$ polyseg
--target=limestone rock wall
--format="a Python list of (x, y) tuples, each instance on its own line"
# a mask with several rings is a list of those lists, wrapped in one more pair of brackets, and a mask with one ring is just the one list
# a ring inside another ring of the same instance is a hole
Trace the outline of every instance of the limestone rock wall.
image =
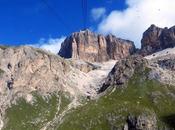
[(69, 37), (62, 43), (61, 48), (58, 54), (63, 57), (66, 58), (82, 59), (83, 60), (93, 62), (100, 62), (107, 61), (110, 59), (118, 60), (119, 59), (124, 58), (134, 53), (135, 49), (133, 42), (126, 40), (121, 39), (116, 37), (112, 35), (105, 36), (101, 35), (98, 35), (88, 30), (87, 30), (79, 32), (75, 33), (74, 33)]
[(169, 28), (160, 28), (154, 25), (152, 25), (143, 33), (143, 37), (141, 41), (142, 45), (141, 43), (141, 54), (144, 55), (148, 55), (162, 50), (168, 48), (175, 47), (175, 26), (172, 27), (168, 29)]

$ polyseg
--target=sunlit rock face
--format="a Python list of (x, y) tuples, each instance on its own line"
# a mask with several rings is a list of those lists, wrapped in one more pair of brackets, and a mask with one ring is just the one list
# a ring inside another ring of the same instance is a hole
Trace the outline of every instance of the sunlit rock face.
[(121, 39), (116, 37), (112, 35), (102, 36), (104, 35), (98, 35), (88, 30), (84, 30), (86, 31), (82, 31), (74, 33), (69, 37), (68, 36), (64, 42), (63, 42), (60, 50), (58, 54), (63, 57), (66, 58), (82, 59), (83, 60), (93, 62), (100, 62), (107, 61), (110, 59), (118, 60), (119, 59), (124, 58), (134, 53), (135, 49), (133, 42), (126, 40)]
[[(75, 97), (75, 96), (84, 95), (81, 90), (76, 87), (81, 87), (76, 84), (75, 79), (71, 78), (82, 74), (80, 71), (72, 67), (69, 62), (60, 57), (61, 56), (54, 55), (43, 50), (25, 46), (21, 47), (11, 47), (4, 49), (0, 48), (0, 109), (0, 120), (1, 116), (5, 114), (5, 110), (12, 104), (16, 102), (18, 98), (22, 97), (27, 99), (27, 102), (33, 99), (32, 98), (31, 93), (36, 92), (42, 95), (46, 95), (57, 92), (65, 92)], [(84, 76), (80, 76), (81, 78)]]

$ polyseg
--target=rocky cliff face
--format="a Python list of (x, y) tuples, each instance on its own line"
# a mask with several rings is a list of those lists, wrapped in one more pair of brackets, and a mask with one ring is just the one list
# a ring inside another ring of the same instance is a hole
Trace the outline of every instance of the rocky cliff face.
[(104, 91), (110, 86), (120, 86), (126, 84), (129, 79), (133, 76), (136, 71), (144, 71), (146, 67), (148, 64), (147, 60), (142, 57), (143, 56), (136, 55), (135, 56), (131, 56), (125, 59), (123, 59), (117, 62), (113, 69), (111, 71), (105, 81), (105, 82), (99, 92), (103, 92)]
[[(69, 107), (64, 111), (66, 111), (74, 107), (79, 105), (79, 101), (83, 98), (96, 96), (97, 92), (96, 92), (104, 78), (110, 71), (114, 64), (108, 68), (108, 66), (104, 68), (102, 63), (97, 63), (95, 64), (78, 60), (66, 60), (57, 55), (47, 52), (43, 50), (25, 46), (19, 47), (0, 47), (0, 130), (2, 127), (5, 119), (5, 111), (12, 105), (17, 104), (19, 98), (25, 99), (26, 103), (32, 104), (36, 100), (35, 94), (39, 95), (43, 97), (48, 97), (46, 98), (52, 97), (52, 94), (58, 94), (58, 96), (63, 95), (71, 100)], [(61, 116), (62, 115), (56, 116), (54, 120), (53, 118), (53, 123), (56, 120), (60, 120)], [(56, 102), (67, 102), (60, 99), (60, 100)], [(57, 113), (60, 111), (59, 105)], [(92, 73), (87, 73), (90, 71)]]
[(130, 41), (117, 38), (115, 36), (111, 35), (106, 36), (106, 37), (102, 35), (97, 35), (94, 33), (88, 30), (84, 30), (86, 31), (82, 31), (75, 33), (74, 33), (63, 42), (60, 50), (58, 54), (63, 57), (68, 58), (81, 59), (86, 61), (97, 62), (101, 62), (106, 61), (110, 59), (115, 59), (115, 60), (123, 58), (128, 56), (134, 53), (135, 49), (134, 43)]
[(154, 114), (150, 115), (143, 114), (137, 117), (136, 117), (129, 115), (127, 119), (127, 125), (125, 125), (125, 129), (123, 130), (157, 130), (157, 124), (156, 115), (153, 113)]
[(154, 25), (152, 25), (144, 32), (143, 37), (141, 41), (142, 45), (141, 46), (141, 54), (144, 55), (148, 55), (164, 49), (174, 47), (175, 45), (175, 26), (172, 27), (168, 29), (169, 28), (163, 28), (165, 29), (157, 27)]
[[(85, 91), (89, 91), (89, 89), (78, 83), (79, 79), (84, 77), (85, 74), (72, 66), (69, 61), (64, 60), (59, 56), (51, 54), (42, 50), (24, 46), (25, 47), (21, 47), (11, 48), (13, 47), (5, 48), (0, 48), (0, 113), (3, 117), (5, 111), (11, 104), (15, 103), (18, 98), (25, 98), (28, 102), (32, 101), (32, 92), (36, 92), (42, 95), (47, 95), (55, 92), (59, 92), (68, 93), (71, 97), (86, 96), (83, 94)], [(1, 115), (0, 118), (1, 120)]]
[[(146, 57), (139, 55), (128, 56), (134, 53), (135, 48), (132, 42), (120, 39), (110, 35), (105, 37), (101, 35), (97, 35), (87, 30), (78, 33), (74, 33), (65, 40), (59, 53), (62, 56), (66, 58), (74, 58), (69, 60), (64, 59), (57, 55), (52, 54), (42, 50), (30, 47), (8, 47), (0, 46), (0, 130), (4, 125), (5, 129), (2, 130), (16, 129), (15, 130), (25, 129), (56, 130), (56, 129), (65, 130), (97, 129), (126, 130), (150, 130), (175, 128), (174, 124), (175, 100), (175, 74), (175, 49), (167, 49), (161, 52), (155, 53)], [(163, 29), (159, 28), (153, 26), (144, 35), (142, 47), (142, 54), (146, 55), (154, 52), (174, 45), (173, 34), (173, 29)], [(35, 97), (35, 94), (40, 94), (42, 100)], [(25, 99), (25, 103), (19, 99)], [(20, 118), (16, 118), (16, 115), (20, 115)], [(104, 63), (91, 63), (93, 62), (102, 62)], [(104, 62), (110, 59), (116, 59)], [(7, 117), (5, 113), (7, 110)]]
[(174, 74), (175, 68), (175, 48), (169, 48), (164, 50), (153, 54), (145, 57), (149, 62), (150, 67), (151, 65), (152, 70), (150, 74), (150, 77), (159, 81), (162, 83), (167, 84), (174, 86), (175, 84), (175, 72)]
[(50, 54), (42, 50), (31, 48), (33, 47), (19, 47), (15, 48), (8, 48), (4, 50), (0, 49), (0, 67), (3, 72), (1, 76), (3, 76), (0, 80), (1, 89), (1, 93), (9, 89), (13, 90), (14, 91), (22, 90), (27, 91), (41, 91), (39, 92), (44, 93), (62, 90), (64, 88), (68, 88), (62, 84), (67, 81), (62, 77), (64, 77), (68, 74), (70, 74), (72, 69), (68, 62), (62, 59), (61, 57)]

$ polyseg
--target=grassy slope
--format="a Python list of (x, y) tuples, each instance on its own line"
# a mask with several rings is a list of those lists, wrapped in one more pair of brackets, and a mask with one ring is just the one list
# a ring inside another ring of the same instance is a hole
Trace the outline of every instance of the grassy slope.
[[(28, 103), (23, 99), (20, 99), (17, 104), (18, 105), (13, 105), (12, 107), (7, 110), (6, 118), (7, 122), (6, 127), (2, 130), (38, 130), (42, 128), (44, 124), (45, 124), (49, 121), (52, 120), (55, 115), (57, 111), (59, 99), (60, 97), (53, 95), (48, 99), (47, 100), (42, 98), (42, 97), (35, 94), (35, 103), (32, 105)], [(61, 111), (69, 104), (69, 100), (63, 96), (61, 96), (61, 102), (62, 100), (60, 111)]]
[[(117, 89), (111, 93), (112, 89), (108, 90), (107, 94), (103, 96), (99, 99), (95, 101), (89, 101), (84, 105), (72, 110), (69, 114), (66, 115), (62, 124), (58, 126), (58, 130), (83, 130), (87, 129), (94, 130), (108, 130), (112, 127), (120, 128), (125, 124), (126, 116), (131, 113), (137, 115), (144, 113), (150, 114), (155, 113), (159, 119), (158, 123), (160, 127), (167, 125), (174, 127), (174, 122), (171, 121), (175, 119), (174, 113), (175, 115), (175, 98), (171, 95), (175, 94), (175, 89), (172, 88), (174, 87), (162, 85), (156, 81), (150, 80), (145, 76), (147, 73), (146, 71), (143, 73), (139, 73), (135, 74), (128, 84), (128, 87), (124, 89)], [(37, 97), (37, 102), (33, 106), (27, 103), (21, 99), (18, 103), (18, 105), (14, 105), (7, 110), (7, 117), (8, 121), (7, 126), (4, 130), (38, 130), (47, 122), (52, 119), (56, 112), (57, 104), (58, 100), (56, 96), (52, 96), (48, 103), (41, 98), (42, 97)], [(61, 106), (65, 106), (69, 103), (64, 97), (62, 101), (63, 105)], [(151, 92), (152, 93), (157, 96), (151, 96)], [(42, 119), (42, 121), (37, 121), (37, 119)], [(64, 107), (62, 107), (63, 111)]]
[[(112, 127), (121, 128), (124, 124), (126, 120), (127, 115), (131, 113), (137, 115), (144, 113), (150, 114), (155, 113), (160, 120), (158, 122), (160, 128), (166, 125), (173, 127), (173, 122), (169, 122), (165, 117), (171, 117), (175, 120), (175, 117), (169, 116), (175, 114), (175, 101), (170, 94), (174, 93), (174, 89), (168, 86), (164, 86), (157, 82), (146, 78), (147, 72), (145, 72), (141, 74), (135, 74), (128, 84), (128, 88), (124, 89), (118, 89), (114, 92), (105, 96), (101, 97), (98, 101), (90, 101), (85, 105), (75, 110), (70, 114), (65, 117), (65, 121), (59, 126), (58, 130), (82, 130), (86, 129), (97, 130), (108, 130)], [(158, 94), (153, 98), (150, 94), (152, 93)], [(156, 101), (157, 102), (153, 102), (153, 100)]]

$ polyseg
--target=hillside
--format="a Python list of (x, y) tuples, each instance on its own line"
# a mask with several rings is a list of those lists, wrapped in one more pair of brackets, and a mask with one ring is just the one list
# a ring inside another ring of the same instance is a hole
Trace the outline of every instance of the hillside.
[[(161, 44), (157, 44), (157, 40), (152, 38), (157, 27), (152, 26), (143, 34), (143, 39), (149, 39), (153, 42), (147, 44), (146, 40), (142, 40), (142, 48), (136, 50), (134, 44), (130, 41), (118, 38), (112, 35), (104, 36), (91, 32), (88, 30), (74, 33), (66, 38), (62, 45), (59, 55), (53, 54), (44, 50), (27, 46), (13, 47), (0, 46), (0, 130), (171, 130), (175, 129), (175, 57), (175, 48), (168, 48), (169, 46), (164, 47), (160, 37), (158, 39)], [(172, 34), (173, 28), (166, 30), (172, 32), (165, 35)], [(153, 50), (149, 50), (150, 44)], [(173, 39), (171, 44), (174, 45)], [(159, 49), (154, 48), (156, 45)]]
[[(13, 129), (17, 130), (21, 130), (25, 129), (27, 130), (34, 129), (39, 130), (37, 129), (45, 130), (44, 128), (51, 130), (85, 130), (83, 129), (91, 130), (100, 129), (104, 130), (113, 129), (111, 130), (120, 129), (134, 129), (153, 130), (162, 129), (175, 128), (174, 124), (175, 98), (175, 91), (174, 86), (165, 83), (161, 83), (157, 80), (153, 78), (151, 74), (155, 71), (150, 64), (150, 62), (144, 62), (145, 64), (140, 63), (141, 60), (137, 60), (139, 63), (133, 68), (134, 61), (139, 58), (136, 56), (128, 59), (123, 59), (123, 61), (119, 61), (116, 65), (121, 64), (125, 64), (124, 60), (125, 61), (130, 62), (131, 68), (133, 69), (132, 74), (123, 84), (114, 84), (118, 82), (113, 82), (105, 92), (100, 94), (98, 98), (91, 100), (84, 98), (81, 101), (81, 105), (74, 108), (69, 109), (70, 107), (71, 101), (63, 95), (60, 97), (54, 95), (54, 94), (49, 97), (51, 98), (46, 99), (36, 96), (35, 101), (32, 105), (28, 103), (22, 99), (18, 101), (18, 103), (7, 110), (6, 118), (8, 118), (7, 126), (4, 130)], [(114, 74), (117, 71), (113, 70), (115, 71), (110, 71)], [(59, 118), (53, 118), (53, 116), (61, 117)], [(30, 110), (34, 114), (30, 115)], [(57, 111), (58, 106), (61, 108)], [(113, 77), (110, 74), (109, 77)], [(61, 102), (58, 100), (61, 98)], [(46, 122), (50, 120), (47, 124)]]

